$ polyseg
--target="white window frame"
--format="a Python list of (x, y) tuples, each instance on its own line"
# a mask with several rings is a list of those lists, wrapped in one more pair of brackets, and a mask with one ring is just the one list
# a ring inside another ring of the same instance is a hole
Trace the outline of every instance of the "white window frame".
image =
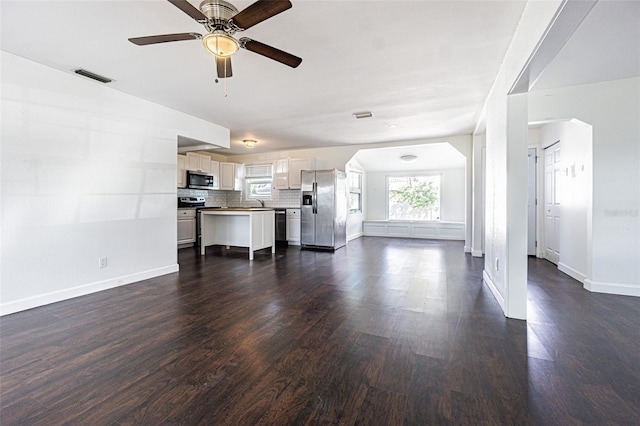
[[(273, 166), (271, 162), (267, 164), (255, 164), (245, 165), (245, 183), (244, 187), (245, 191), (245, 200), (266, 199), (270, 199), (273, 195)], [(269, 194), (251, 195), (251, 186), (255, 184), (265, 184), (269, 190)]]
[[(349, 213), (361, 213), (363, 209), (362, 206), (362, 195), (363, 177), (363, 173), (357, 170), (349, 171)], [(351, 194), (358, 194), (359, 202), (359, 208), (355, 209), (351, 207)], [(351, 186), (352, 180), (351, 181), (352, 175), (358, 175), (358, 187)]]
[[(422, 173), (418, 172), (416, 173), (404, 173), (390, 174), (385, 176), (385, 215), (387, 220), (392, 221), (399, 221), (397, 222), (405, 221), (430, 222), (441, 222), (442, 195), (443, 181), (443, 173), (428, 173), (430, 172)], [(439, 218), (430, 220), (410, 219), (390, 219), (389, 216), (390, 201), (389, 194), (389, 178), (410, 177), (430, 177), (432, 176), (439, 176), (440, 182), (440, 194), (439, 201), (440, 211)]]

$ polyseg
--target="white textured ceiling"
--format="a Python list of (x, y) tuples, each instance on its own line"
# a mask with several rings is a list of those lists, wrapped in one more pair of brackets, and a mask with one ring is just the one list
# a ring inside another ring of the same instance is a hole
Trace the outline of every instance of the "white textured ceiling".
[[(447, 143), (436, 143), (432, 144), (415, 145), (400, 147), (391, 147), (371, 149), (365, 149), (358, 151), (354, 158), (367, 172), (385, 171), (415, 171), (458, 168), (464, 168), (466, 164), (466, 159), (460, 152)], [(406, 155), (414, 155), (417, 157), (415, 161), (409, 162), (403, 161), (400, 157)]]
[(532, 90), (551, 89), (582, 84), (588, 84), (606, 81), (640, 76), (640, 1), (634, 0), (619, 1), (599, 0), (575, 32), (535, 83)]
[[(140, 47), (127, 42), (128, 37), (179, 32), (205, 32), (202, 26), (165, 0), (129, 1), (12, 1), (2, 0), (1, 45), (4, 50), (66, 72), (79, 67), (113, 78), (111, 87), (231, 128), (231, 150), (219, 150), (221, 154), (247, 153), (240, 143), (243, 138), (257, 139), (261, 143), (251, 152), (416, 139), (470, 133), (493, 82), (525, 4), (516, 0), (488, 1), (419, 1), (316, 1), (292, 0), (293, 8), (240, 34), (303, 57), (300, 67), (293, 69), (243, 49), (233, 56), (233, 77), (227, 80), (226, 93), (223, 83), (215, 84), (215, 62), (197, 40)], [(352, 112), (373, 111), (373, 119), (354, 120)], [(237, 0), (232, 2), (241, 10), (253, 2)], [(394, 130), (387, 126), (392, 123), (399, 125)]]

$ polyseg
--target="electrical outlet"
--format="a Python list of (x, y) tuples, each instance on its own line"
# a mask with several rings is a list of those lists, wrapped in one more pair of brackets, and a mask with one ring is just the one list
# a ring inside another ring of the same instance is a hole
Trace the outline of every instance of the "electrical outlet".
[(107, 257), (100, 257), (99, 260), (99, 264), (98, 266), (100, 269), (105, 268), (108, 266), (107, 259)]

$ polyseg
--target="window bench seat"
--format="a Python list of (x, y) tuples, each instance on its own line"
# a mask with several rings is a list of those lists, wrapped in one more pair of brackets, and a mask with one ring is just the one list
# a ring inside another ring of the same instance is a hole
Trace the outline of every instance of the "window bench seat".
[(461, 222), (425, 221), (380, 220), (363, 220), (363, 232), (364, 236), (375, 236), (396, 237), (413, 238), (434, 239), (461, 240), (465, 240), (465, 224)]

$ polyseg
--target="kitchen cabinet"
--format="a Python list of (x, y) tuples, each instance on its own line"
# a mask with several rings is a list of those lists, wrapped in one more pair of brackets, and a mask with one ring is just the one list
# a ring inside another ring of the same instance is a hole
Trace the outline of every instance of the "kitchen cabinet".
[(220, 177), (219, 190), (234, 190), (235, 186), (235, 164), (233, 163), (219, 162)]
[(243, 165), (235, 163), (219, 162), (219, 190), (241, 190), (244, 180)]
[(303, 158), (301, 159), (288, 159), (288, 185), (289, 189), (300, 189), (301, 185), (301, 170), (315, 170), (315, 160), (312, 158)]
[(289, 189), (289, 168), (288, 164), (289, 160), (287, 157), (283, 159), (279, 159), (274, 161), (273, 168), (274, 172), (273, 179), (273, 184), (274, 189)]
[(210, 173), (214, 178), (213, 190), (214, 189), (220, 189), (220, 163), (217, 161), (211, 160), (210, 163)]
[(195, 243), (196, 239), (196, 216), (195, 218), (196, 210), (194, 209), (178, 209), (177, 220), (177, 240), (178, 245), (191, 243)]
[(186, 187), (186, 164), (187, 162), (186, 155), (177, 155), (177, 187), (182, 188)]
[(211, 168), (212, 160), (210, 156), (206, 155), (199, 154), (194, 152), (189, 152), (186, 154), (187, 170), (198, 171), (210, 174), (211, 172)]
[(315, 170), (315, 160), (311, 158), (296, 159), (286, 158), (284, 159), (279, 159), (274, 161), (274, 170), (273, 185), (274, 189), (300, 189), (301, 183), (301, 170)]
[(286, 238), (289, 245), (300, 245), (301, 225), (300, 217), (301, 213), (301, 209), (286, 209), (287, 226), (286, 227)]

